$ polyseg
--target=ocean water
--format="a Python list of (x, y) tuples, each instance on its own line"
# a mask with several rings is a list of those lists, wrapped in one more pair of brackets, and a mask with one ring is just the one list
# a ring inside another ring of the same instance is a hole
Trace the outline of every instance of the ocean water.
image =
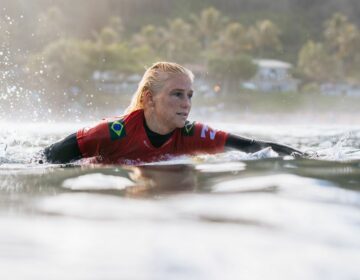
[(183, 156), (170, 161), (137, 166), (109, 166), (78, 164), (67, 165), (39, 164), (32, 160), (33, 156), (44, 147), (86, 125), (82, 123), (0, 123), (0, 279), (242, 279), (360, 279), (360, 125), (241, 125), (230, 123), (213, 123), (214, 127), (247, 136), (280, 142), (313, 154), (307, 159), (281, 158), (272, 150), (266, 149), (253, 154), (231, 151), (219, 155)]

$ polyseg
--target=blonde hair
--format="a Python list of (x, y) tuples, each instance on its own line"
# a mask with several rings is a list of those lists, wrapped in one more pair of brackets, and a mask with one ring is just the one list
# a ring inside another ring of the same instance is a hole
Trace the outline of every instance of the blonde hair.
[(192, 72), (188, 69), (176, 63), (168, 62), (156, 62), (149, 68), (145, 72), (140, 82), (136, 91), (133, 96), (130, 104), (125, 111), (125, 114), (129, 114), (134, 111), (141, 109), (144, 109), (144, 105), (143, 101), (144, 93), (149, 90), (150, 92), (155, 93), (159, 92), (163, 87), (166, 81), (175, 74), (183, 74), (187, 76), (193, 83), (194, 77)]

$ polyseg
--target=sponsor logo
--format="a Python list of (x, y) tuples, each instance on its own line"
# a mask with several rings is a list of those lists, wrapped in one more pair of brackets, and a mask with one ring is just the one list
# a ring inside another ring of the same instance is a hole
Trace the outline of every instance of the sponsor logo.
[(111, 140), (117, 140), (122, 138), (126, 136), (125, 126), (121, 120), (117, 121), (116, 121), (109, 123), (109, 128)]
[(212, 129), (209, 130), (209, 127), (206, 125), (205, 124), (202, 128), (201, 134), (201, 138), (206, 138), (208, 133), (207, 132), (209, 131), (209, 134), (210, 140), (214, 140), (216, 135), (216, 130), (212, 130)]
[(193, 136), (194, 134), (195, 122), (190, 123), (190, 122), (187, 121), (185, 124), (185, 125), (182, 129), (182, 135), (185, 136)]

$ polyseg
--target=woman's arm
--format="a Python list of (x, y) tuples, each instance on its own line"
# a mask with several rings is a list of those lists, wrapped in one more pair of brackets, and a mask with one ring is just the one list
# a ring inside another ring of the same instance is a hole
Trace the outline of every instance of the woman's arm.
[(267, 147), (270, 147), (281, 156), (288, 155), (301, 156), (305, 155), (300, 151), (288, 146), (271, 142), (259, 141), (252, 139), (247, 138), (232, 134), (229, 133), (225, 145), (225, 147), (229, 148), (233, 148), (239, 150), (252, 153), (260, 150)]
[(44, 149), (44, 154), (47, 161), (51, 163), (66, 163), (82, 158), (81, 153), (77, 142), (76, 133), (73, 133), (65, 138), (49, 146)]

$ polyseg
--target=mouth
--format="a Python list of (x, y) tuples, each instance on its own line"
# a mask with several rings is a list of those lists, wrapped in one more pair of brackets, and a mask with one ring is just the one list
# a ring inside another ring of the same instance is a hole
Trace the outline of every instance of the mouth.
[(186, 118), (188, 117), (188, 113), (176, 113), (178, 116)]

